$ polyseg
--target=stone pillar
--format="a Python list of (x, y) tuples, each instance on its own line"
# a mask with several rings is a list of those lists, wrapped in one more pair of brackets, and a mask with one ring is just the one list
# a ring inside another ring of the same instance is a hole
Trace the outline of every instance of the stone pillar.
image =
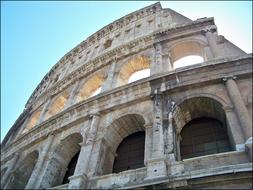
[(111, 65), (108, 72), (107, 78), (102, 86), (101, 92), (103, 92), (109, 90), (113, 88), (113, 78), (115, 77), (113, 77), (115, 73), (116, 63), (116, 59)]
[(69, 183), (68, 188), (71, 189), (76, 189), (85, 188), (87, 179), (87, 176), (89, 165), (90, 160), (93, 148), (96, 135), (100, 118), (101, 117), (97, 114), (96, 114), (92, 116), (92, 119), (90, 127), (87, 138), (84, 138), (84, 139), (82, 143), (80, 143), (81, 148), (78, 160), (76, 166), (75, 171), (73, 176), (69, 177)]
[(233, 104), (239, 120), (241, 124), (245, 139), (246, 139), (246, 142), (251, 136), (252, 138), (252, 121), (250, 117), (247, 109), (244, 103), (239, 89), (235, 81), (236, 77), (231, 77), (227, 78), (224, 78), (223, 81), (224, 81), (230, 98)]
[(175, 151), (174, 138), (174, 134), (175, 132), (173, 126), (172, 108), (172, 107), (175, 104), (171, 105), (171, 107), (169, 111), (168, 118), (168, 130), (167, 137), (168, 141), (167, 148), (167, 156), (170, 161), (173, 162), (175, 161)]
[(167, 170), (165, 161), (164, 146), (163, 125), (163, 116), (162, 118), (163, 112), (163, 99), (162, 94), (157, 94), (157, 92), (154, 96), (154, 102), (153, 100), (154, 108), (154, 120), (153, 127), (152, 146), (152, 150), (151, 159), (147, 161), (147, 175), (146, 179), (160, 178), (168, 176), (167, 175)]
[(214, 30), (210, 30), (212, 31), (207, 31), (206, 34), (207, 39), (210, 47), (210, 49), (212, 53), (213, 57), (218, 57), (220, 53), (219, 54), (220, 49), (218, 47), (216, 43), (216, 39), (218, 35), (217, 34)]
[(144, 160), (144, 164), (147, 165), (147, 161), (151, 159), (152, 157), (151, 158), (152, 154), (151, 156), (152, 152), (152, 143), (153, 129), (152, 124), (147, 124), (143, 127), (145, 127), (145, 147)]
[(11, 164), (9, 166), (8, 171), (7, 169), (6, 173), (1, 180), (1, 188), (4, 189), (8, 188), (8, 187), (11, 182), (12, 177), (13, 179), (13, 172), (15, 171), (15, 167), (19, 159), (20, 155), (20, 153), (18, 152), (16, 152), (13, 157), (12, 160)]
[(42, 110), (39, 118), (36, 124), (40, 123), (44, 120), (46, 112), (48, 111), (48, 107), (50, 106), (52, 99), (51, 97), (50, 97), (45, 104)]
[(71, 91), (70, 94), (70, 95), (67, 101), (64, 106), (65, 108), (70, 106), (74, 103), (76, 94), (79, 86), (79, 84), (77, 81), (73, 86)]
[(176, 140), (175, 138), (176, 142), (176, 146), (177, 152), (176, 150), (177, 154), (177, 160), (181, 161), (181, 153), (180, 146), (180, 142), (182, 139), (180, 134), (176, 134)]
[(204, 52), (205, 58), (204, 56), (204, 61), (207, 61), (213, 59), (214, 57), (210, 47), (209, 46), (205, 46), (207, 47), (204, 47)]
[(234, 111), (232, 107), (223, 107), (223, 109), (225, 112), (226, 117), (227, 121), (228, 129), (228, 134), (230, 138), (230, 142), (231, 142), (235, 150), (242, 151), (240, 150), (245, 150), (244, 139), (244, 138), (241, 126), (239, 128), (240, 124)]
[(150, 75), (151, 75), (163, 72), (162, 56), (162, 43), (160, 42), (156, 42), (154, 45), (154, 60), (151, 62), (150, 67), (150, 73), (151, 71)]
[(49, 135), (45, 142), (42, 150), (39, 155), (39, 157), (33, 171), (27, 184), (25, 188), (26, 189), (34, 189), (39, 188), (41, 180), (42, 180), (43, 174), (42, 176), (44, 164), (47, 159), (49, 150), (51, 148), (54, 138), (54, 134), (49, 134)]

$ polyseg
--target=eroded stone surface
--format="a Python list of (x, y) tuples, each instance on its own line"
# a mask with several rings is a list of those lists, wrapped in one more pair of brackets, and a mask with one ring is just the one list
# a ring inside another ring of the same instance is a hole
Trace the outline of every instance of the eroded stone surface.
[[(88, 38), (64, 56), (49, 72), (34, 91), (26, 105), (26, 110), (22, 113), (5, 138), (2, 145), (1, 160), (1, 188), (5, 189), (17, 187), (32, 189), (40, 188), (65, 189), (75, 189), (86, 188), (90, 189), (135, 188), (141, 187), (154, 188), (252, 188), (252, 54), (247, 54), (230, 42), (224, 37), (217, 34), (217, 29), (212, 18), (204, 18), (192, 21), (170, 9), (163, 9), (160, 3), (156, 3), (128, 15), (106, 26)], [(226, 126), (232, 151), (216, 153), (182, 160), (180, 152), (181, 131), (186, 124), (195, 119), (203, 117), (210, 117), (218, 120)], [(144, 167), (125, 171), (118, 173), (112, 173), (114, 160), (117, 155), (117, 147), (128, 136), (139, 131), (145, 131)], [(180, 58), (191, 54), (202, 56), (205, 62), (185, 67), (175, 69), (173, 63)], [(127, 84), (130, 75), (138, 70), (150, 68), (150, 77)], [(78, 151), (80, 152), (75, 169), (67, 184), (62, 184), (63, 179), (69, 168), (69, 162)], [(101, 93), (95, 96), (91, 95), (101, 86)]]

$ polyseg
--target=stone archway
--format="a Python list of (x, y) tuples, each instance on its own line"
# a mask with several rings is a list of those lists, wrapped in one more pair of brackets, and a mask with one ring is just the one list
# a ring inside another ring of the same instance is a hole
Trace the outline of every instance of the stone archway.
[(42, 108), (34, 112), (30, 118), (29, 117), (29, 121), (27, 125), (23, 131), (21, 132), (24, 133), (25, 133), (31, 129), (36, 125), (39, 120), (42, 110)]
[[(137, 114), (127, 114), (116, 119), (107, 127), (107, 131), (104, 137), (108, 151), (104, 151), (108, 153), (106, 157), (104, 157), (104, 159), (101, 164), (102, 170), (101, 168), (100, 174), (107, 174), (112, 172), (113, 170), (113, 165), (118, 152), (117, 151), (118, 148), (121, 143), (122, 142), (130, 136), (140, 132), (144, 134), (144, 138), (139, 138), (139, 140), (143, 140), (144, 142), (142, 143), (145, 143), (145, 126), (144, 128), (145, 121), (143, 117), (141, 115)], [(143, 149), (143, 164), (144, 162), (144, 147)], [(109, 152), (111, 153), (113, 154), (109, 154)]]
[[(193, 56), (196, 58), (200, 58), (198, 59), (202, 62), (207, 59), (206, 58), (205, 52), (204, 50), (205, 46), (201, 43), (197, 41), (193, 40), (188, 40), (184, 41), (177, 43), (170, 48), (170, 53), (172, 65), (173, 69), (181, 66), (177, 66), (178, 61), (179, 61), (188, 57)], [(193, 62), (192, 64), (194, 64)]]
[(62, 184), (68, 182), (68, 176), (69, 178), (72, 174), (73, 175), (78, 156), (77, 156), (80, 150), (80, 147), (79, 142), (80, 144), (83, 140), (82, 135), (78, 133), (73, 133), (65, 138), (56, 146), (47, 166), (47, 168), (43, 177), (41, 185), (39, 188), (45, 188), (54, 187)]
[(118, 75), (116, 83), (116, 86), (119, 86), (127, 84), (131, 75), (139, 71), (140, 71), (151, 68), (150, 67), (150, 61), (148, 57), (144, 56), (141, 56), (137, 57), (124, 64), (121, 68)]
[(49, 118), (62, 111), (63, 110), (66, 103), (70, 95), (69, 91), (67, 90), (64, 91), (60, 93), (60, 94), (56, 96), (49, 107), (49, 108), (46, 113), (44, 119), (45, 120)]
[[(224, 135), (224, 140), (226, 144), (229, 144), (224, 151), (228, 151), (232, 150), (231, 143), (233, 140), (232, 136), (230, 135), (230, 131), (229, 126), (227, 122), (226, 116), (222, 106), (219, 102), (211, 98), (203, 97), (196, 97), (185, 100), (175, 107), (174, 114), (174, 122), (176, 131), (178, 138), (178, 142), (177, 146), (178, 152), (178, 157), (181, 157), (179, 153), (183, 151), (183, 154), (187, 154), (186, 152), (190, 149), (194, 149), (194, 147), (198, 147), (202, 146), (203, 151), (206, 151), (206, 153), (198, 153), (193, 151), (191, 157), (194, 157), (194, 154), (204, 155), (208, 154), (207, 150), (209, 146), (204, 141), (210, 140), (209, 144), (216, 143), (220, 143), (218, 139), (222, 137), (218, 133), (227, 133)], [(202, 145), (195, 143), (189, 142), (196, 137), (196, 141), (203, 137), (203, 142), (201, 141)], [(215, 153), (221, 152), (218, 147)], [(210, 134), (204, 132), (210, 129)], [(187, 150), (187, 145), (193, 145)], [(195, 134), (191, 132), (196, 128)], [(183, 158), (190, 157), (184, 155)], [(216, 135), (215, 137), (211, 137), (211, 135)], [(200, 134), (200, 137), (196, 134)], [(180, 150), (182, 147), (184, 150)]]
[(34, 151), (29, 154), (20, 162), (16, 168), (16, 169), (14, 173), (14, 179), (11, 181), (13, 182), (10, 188), (13, 189), (24, 189), (26, 186), (32, 174), (34, 168), (37, 162), (39, 155), (38, 151)]
[[(99, 72), (93, 75), (82, 85), (77, 94), (75, 100), (77, 102), (84, 100), (97, 94), (100, 93), (101, 89), (101, 88), (104, 82), (105, 82), (105, 78), (106, 78), (103, 72)], [(97, 90), (99, 90), (100, 88), (100, 91)]]

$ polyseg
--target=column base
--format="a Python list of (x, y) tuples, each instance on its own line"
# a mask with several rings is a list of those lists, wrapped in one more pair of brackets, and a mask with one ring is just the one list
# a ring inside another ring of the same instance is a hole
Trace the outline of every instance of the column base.
[(253, 142), (252, 137), (250, 137), (245, 143), (247, 154), (248, 152), (251, 161), (251, 163), (253, 158), (252, 157), (252, 142), (253, 144), (252, 140)]
[(169, 165), (168, 166), (168, 171), (169, 175), (173, 176), (175, 175), (182, 174), (184, 171), (184, 166), (183, 162), (174, 162)]
[(147, 163), (147, 177), (143, 180), (149, 180), (158, 178), (162, 178), (167, 177), (167, 169), (166, 165), (165, 160), (164, 158), (159, 158), (161, 159), (156, 159), (148, 160)]
[(85, 189), (86, 184), (87, 180), (87, 176), (84, 174), (78, 174), (80, 175), (75, 175), (68, 178), (69, 180), (68, 190), (69, 189)]

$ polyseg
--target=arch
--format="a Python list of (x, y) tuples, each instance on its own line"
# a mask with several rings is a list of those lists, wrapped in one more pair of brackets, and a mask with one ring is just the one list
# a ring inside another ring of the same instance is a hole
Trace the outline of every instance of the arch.
[(68, 179), (69, 175), (73, 175), (73, 171), (75, 167), (77, 160), (77, 155), (80, 150), (80, 145), (79, 145), (83, 140), (82, 135), (79, 133), (74, 133), (59, 141), (61, 142), (57, 145), (56, 145), (52, 154), (44, 176), (43, 177), (41, 185), (39, 188), (47, 188), (56, 186), (61, 185), (64, 181), (64, 183), (68, 182)]
[(181, 58), (173, 63), (173, 68), (175, 69), (188, 66), (201, 63), (204, 62), (204, 58), (200, 56), (196, 55), (188, 55), (190, 56), (186, 56)]
[(182, 129), (181, 134), (181, 140), (180, 144), (181, 158), (184, 159), (189, 158), (206, 155), (224, 152), (230, 151), (231, 147), (225, 125), (216, 119), (210, 118), (205, 118), (201, 117), (203, 118), (194, 119), (187, 123), (186, 126)]
[(226, 124), (226, 117), (221, 103), (212, 98), (201, 96), (192, 96), (181, 100), (180, 104), (178, 103), (175, 104), (175, 108), (173, 113), (174, 119), (176, 126), (176, 132), (179, 134), (184, 126), (190, 121), (197, 118), (204, 117), (208, 117), (215, 118), (222, 122), (222, 123)]
[[(103, 164), (105, 169), (101, 173), (105, 174), (110, 173), (113, 171), (113, 165), (115, 158), (116, 154), (115, 153), (121, 142), (130, 135), (131, 135), (138, 132), (142, 132), (146, 131), (144, 126), (145, 122), (144, 118), (140, 115), (136, 114), (127, 114), (123, 116), (122, 116), (117, 119), (113, 120), (111, 124), (110, 125), (106, 127), (106, 133), (104, 134), (104, 138), (106, 143), (107, 149), (108, 150), (114, 154), (106, 156), (105, 155), (105, 159), (102, 164)], [(143, 157), (143, 161), (144, 163), (144, 159)]]
[(42, 109), (38, 109), (40, 110), (35, 111), (30, 118), (28, 123), (26, 127), (25, 128), (22, 133), (24, 133), (28, 131), (34, 127), (38, 122), (42, 111)]
[(170, 55), (172, 66), (174, 69), (175, 67), (175, 62), (179, 60), (188, 56), (198, 56), (203, 58), (203, 61), (207, 60), (206, 59), (205, 51), (204, 49), (206, 45), (202, 40), (198, 39), (186, 39), (179, 42), (174, 43), (171, 47), (170, 45)]
[(14, 177), (13, 184), (11, 184), (11, 188), (16, 189), (24, 189), (28, 182), (35, 166), (37, 162), (39, 155), (38, 151), (36, 150), (27, 155), (17, 166), (14, 173)]
[(132, 59), (123, 65), (120, 70), (117, 79), (117, 85), (115, 86), (120, 86), (128, 83), (130, 76), (136, 72), (146, 69), (149, 69), (150, 67), (150, 62), (149, 57), (145, 56), (139, 56)]
[(44, 119), (45, 120), (58, 113), (62, 111), (63, 110), (66, 103), (70, 95), (69, 91), (67, 90), (65, 90), (56, 97), (55, 98), (50, 105), (49, 108), (46, 113)]
[[(138, 115), (143, 118), (144, 122), (144, 125), (147, 124), (151, 123), (152, 119), (151, 116), (149, 119), (148, 115), (149, 113), (146, 113), (144, 115), (143, 111), (139, 110), (135, 110), (137, 109), (131, 111), (123, 109), (123, 110), (115, 112), (117, 113), (113, 113), (110, 115), (110, 119), (109, 121), (105, 121), (106, 123), (104, 124), (108, 127), (115, 121), (128, 115)], [(150, 111), (150, 115), (151, 113)]]
[[(221, 103), (212, 98), (208, 97), (189, 97), (185, 99), (179, 103), (177, 103), (173, 112), (173, 116), (176, 132), (181, 140), (179, 149), (181, 153), (181, 157), (185, 159), (191, 157), (204, 155), (232, 150), (231, 145), (232, 140), (229, 136), (229, 132), (228, 127), (226, 116)], [(224, 143), (228, 145), (227, 147), (220, 147), (215, 145), (218, 143)], [(218, 139), (223, 137), (224, 139)], [(222, 142), (218, 141), (222, 140)], [(200, 140), (203, 139), (203, 141)]]
[(208, 93), (194, 93), (192, 94), (185, 96), (179, 100), (175, 103), (175, 106), (179, 106), (180, 104), (186, 100), (194, 98), (196, 98), (200, 97), (212, 99), (218, 102), (223, 106), (221, 107), (227, 107), (232, 106), (226, 102), (223, 98), (214, 94)]
[(76, 98), (76, 102), (78, 102), (86, 99), (92, 96), (96, 95), (98, 94), (94, 94), (99, 88), (101, 89), (103, 82), (104, 84), (105, 78), (104, 73), (100, 72), (93, 75), (82, 85), (77, 94)]
[(136, 169), (142, 167), (144, 167), (144, 160), (145, 140), (145, 133), (144, 131), (140, 131), (132, 134), (123, 139), (123, 140), (119, 145), (116, 151), (117, 155), (114, 161), (113, 168), (113, 173), (116, 173), (130, 169)]

